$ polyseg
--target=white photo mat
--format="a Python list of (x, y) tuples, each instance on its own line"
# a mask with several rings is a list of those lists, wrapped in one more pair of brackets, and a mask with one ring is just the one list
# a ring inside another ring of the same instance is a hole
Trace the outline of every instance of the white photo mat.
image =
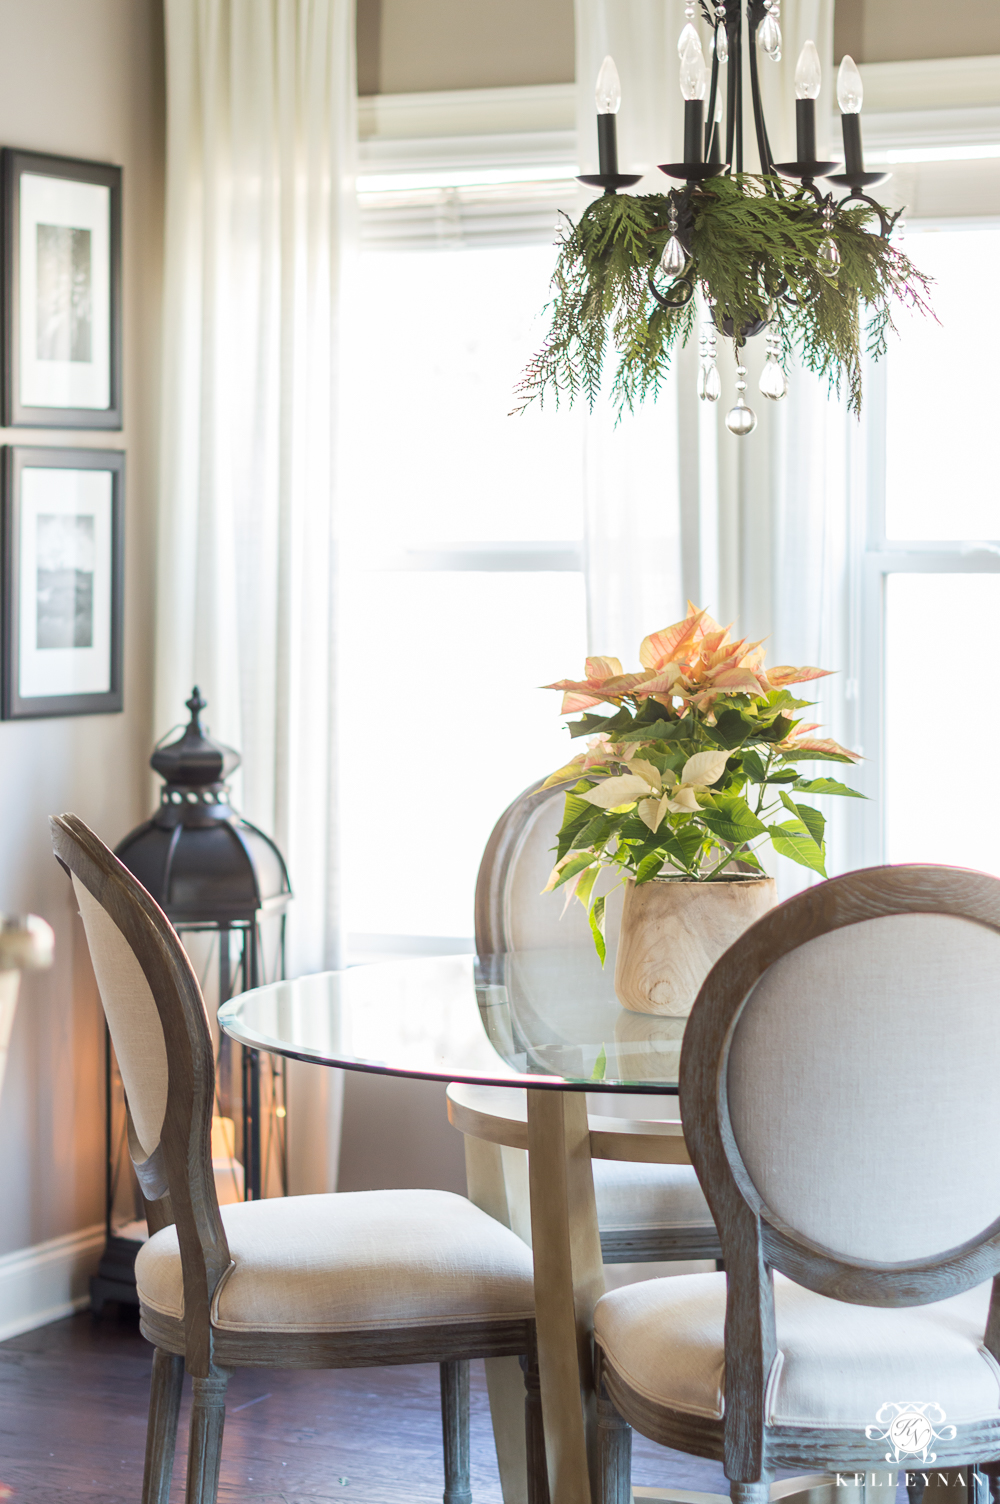
[(114, 476), (110, 470), (26, 467), (22, 470), (19, 499), (18, 630), (17, 692), (21, 699), (104, 693), (112, 689), (112, 621), (114, 576), (113, 497)]
[(21, 406), (103, 410), (111, 406), (111, 192), (108, 186), (25, 172), (20, 176), (19, 225), (19, 395)]

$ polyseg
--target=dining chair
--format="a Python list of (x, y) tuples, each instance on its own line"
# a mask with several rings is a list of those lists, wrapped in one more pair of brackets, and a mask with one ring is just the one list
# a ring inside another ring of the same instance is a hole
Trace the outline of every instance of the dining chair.
[(168, 1504), (183, 1371), (193, 1376), (186, 1504), (212, 1504), (217, 1495), (227, 1382), (237, 1367), (334, 1368), (437, 1362), (441, 1372), (446, 1504), (469, 1504), (469, 1359), (517, 1355), (525, 1371), (527, 1499), (542, 1504), (548, 1497), (538, 1395), (531, 1255), (520, 1238), (462, 1197), (441, 1191), (372, 1191), (261, 1200), (218, 1207), (211, 1158), (214, 1061), (209, 1023), (198, 982), (176, 932), (149, 894), (81, 820), (67, 814), (51, 820), (54, 854), (71, 876), (127, 1098), (129, 1149), (147, 1209), (150, 1236), (135, 1261), (142, 1331), (154, 1347), (142, 1504)]
[(775, 1468), (835, 1469), (840, 1477), (874, 1468), (969, 1467), (1000, 1458), (1000, 1163), (996, 1083), (1000, 1062), (1000, 880), (954, 867), (902, 866), (861, 870), (808, 889), (761, 918), (719, 959), (701, 989), (685, 1033), (680, 1076), (681, 1109), (690, 1153), (719, 1230), (726, 1272), (656, 1280), (605, 1294), (596, 1305), (594, 1324), (601, 1504), (628, 1504), (631, 1427), (662, 1445), (723, 1462), (734, 1504), (766, 1504)]
[[(542, 894), (554, 861), (553, 851), (563, 813), (565, 789), (543, 789), (538, 782), (523, 792), (500, 817), (489, 839), (479, 869), (475, 899), (476, 952), (481, 956), (553, 948), (583, 948), (593, 953), (593, 938), (582, 906), (574, 902), (564, 912), (565, 890)], [(593, 1173), (604, 1263), (628, 1263), (717, 1259), (721, 1251), (715, 1226), (695, 1173), (689, 1165), (628, 1163), (594, 1158)], [(593, 1094), (589, 1098), (592, 1131), (612, 1131), (612, 1117), (657, 1122), (670, 1119), (664, 1096)], [(488, 1112), (492, 1100), (494, 1115), (513, 1124), (525, 1122), (524, 1090), (456, 1086), (449, 1089), (452, 1120), (461, 1123), (463, 1111)], [(526, 1205), (527, 1172), (514, 1156), (522, 1152), (508, 1149), (503, 1156), (509, 1203), (513, 1204), (520, 1185), (519, 1203)], [(609, 903), (607, 968), (612, 976), (621, 901)], [(468, 1140), (468, 1153), (483, 1159), (493, 1146)]]

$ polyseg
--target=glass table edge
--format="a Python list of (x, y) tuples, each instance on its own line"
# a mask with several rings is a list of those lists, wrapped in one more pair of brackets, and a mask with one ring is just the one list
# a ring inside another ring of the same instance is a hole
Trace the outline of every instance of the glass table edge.
[(489, 1075), (457, 1070), (444, 1071), (410, 1070), (353, 1057), (337, 1058), (303, 1048), (293, 1048), (285, 1042), (247, 1028), (239, 1017), (240, 1007), (249, 996), (289, 983), (269, 984), (235, 996), (219, 1007), (217, 1017), (220, 1028), (232, 1039), (246, 1048), (328, 1067), (395, 1077), (519, 1089), (569, 1090), (611, 1094), (655, 1095), (675, 1097), (680, 1093), (678, 1083), (650, 1081), (632, 1082), (609, 1081), (515, 1072), (512, 1068), (509, 1075)]

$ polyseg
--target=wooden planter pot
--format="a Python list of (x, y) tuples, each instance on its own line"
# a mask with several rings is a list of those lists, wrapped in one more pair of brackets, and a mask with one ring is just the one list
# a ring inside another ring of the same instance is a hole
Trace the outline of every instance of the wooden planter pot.
[(776, 883), (772, 878), (738, 877), (713, 883), (659, 878), (636, 887), (631, 879), (626, 885), (615, 975), (615, 991), (622, 1006), (632, 1012), (687, 1017), (708, 971), (732, 943), (776, 902)]

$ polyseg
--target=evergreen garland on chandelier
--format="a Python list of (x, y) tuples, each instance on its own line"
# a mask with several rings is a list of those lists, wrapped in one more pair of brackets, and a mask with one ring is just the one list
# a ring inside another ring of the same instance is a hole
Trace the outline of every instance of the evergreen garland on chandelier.
[[(662, 194), (603, 196), (590, 205), (576, 225), (565, 216), (553, 285), (550, 331), (540, 352), (532, 359), (516, 389), (518, 413), (536, 400), (584, 397), (593, 409), (610, 345), (618, 358), (611, 398), (618, 416), (659, 392), (676, 345), (685, 345), (697, 327), (695, 299), (666, 307), (655, 297), (697, 285), (714, 311), (716, 325), (731, 337), (734, 329), (756, 334), (765, 320), (786, 357), (796, 351), (802, 365), (826, 379), (838, 394), (846, 386), (850, 411), (861, 413), (863, 349), (875, 359), (885, 354), (894, 300), (927, 313), (930, 280), (884, 236), (865, 228), (877, 213), (865, 203), (833, 211), (831, 230), (840, 253), (840, 275), (834, 280), (819, 269), (818, 254), (828, 230), (811, 192), (772, 177), (733, 175)], [(680, 277), (669, 285), (657, 267), (670, 235), (670, 205), (676, 209), (679, 238), (689, 257)]]
[[(618, 361), (610, 396), (618, 417), (659, 392), (675, 348), (688, 342), (699, 324), (698, 292), (703, 302), (698, 394), (713, 403), (722, 393), (715, 357), (718, 334), (733, 341), (737, 362), (736, 406), (726, 415), (726, 426), (739, 437), (752, 433), (757, 418), (745, 402), (746, 372), (741, 351), (748, 339), (766, 330), (767, 358), (759, 385), (763, 396), (777, 401), (788, 391), (784, 364), (794, 355), (861, 413), (863, 355), (884, 356), (895, 304), (929, 314), (929, 280), (889, 239), (898, 217), (867, 195), (886, 175), (865, 170), (861, 138), (862, 78), (851, 57), (843, 58), (836, 83), (844, 140), (844, 163), (817, 160), (815, 103), (822, 85), (819, 53), (811, 40), (804, 44), (796, 70), (796, 161), (776, 163), (771, 153), (758, 70), (781, 56), (780, 0), (686, 0), (686, 22), (678, 43), (684, 112), (684, 161), (665, 164), (659, 170), (685, 184), (663, 193), (618, 196), (639, 181), (639, 175), (618, 172), (616, 124), (622, 93), (614, 61), (605, 57), (596, 86), (600, 171), (579, 180), (603, 191), (574, 225), (567, 215), (560, 235), (549, 334), (517, 385), (515, 413), (547, 398), (596, 402), (610, 349)], [(743, 121), (744, 55), (749, 59), (749, 88), (760, 173), (744, 171)], [(711, 69), (705, 64), (695, 7), (711, 29)], [(843, 194), (819, 191), (817, 178)]]

